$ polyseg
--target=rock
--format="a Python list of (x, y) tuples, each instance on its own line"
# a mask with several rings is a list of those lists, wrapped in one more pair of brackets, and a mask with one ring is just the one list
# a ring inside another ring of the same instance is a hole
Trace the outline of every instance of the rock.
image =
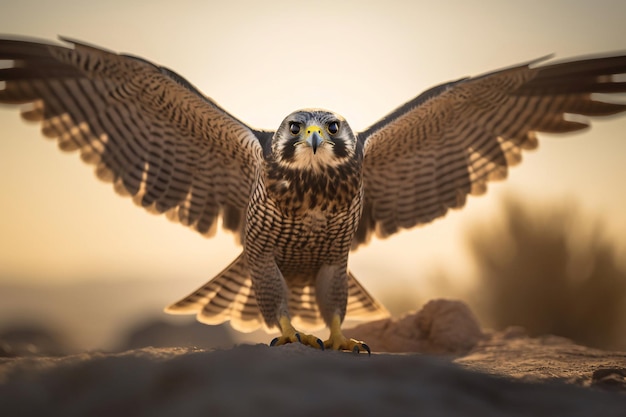
[[(577, 345), (570, 340), (558, 336), (529, 337), (523, 328), (513, 327), (497, 332), (482, 333), (471, 311), (461, 301), (435, 300), (426, 304), (421, 311), (400, 318), (365, 324), (346, 332), (352, 337), (365, 339), (375, 352), (371, 355), (319, 350), (296, 343), (272, 348), (265, 345), (244, 345), (225, 350), (209, 350), (193, 348), (142, 348), (119, 353), (88, 352), (62, 357), (26, 356), (0, 359), (0, 415), (40, 416), (45, 415), (158, 415), (163, 417), (185, 415), (253, 415), (257, 416), (384, 415), (549, 416), (553, 415), (626, 417), (626, 353), (604, 351)], [(155, 341), (152, 331), (165, 328), (148, 325), (150, 340)], [(398, 352), (416, 351), (421, 353), (379, 353), (384, 350)], [(425, 354), (435, 353), (437, 358)]]
[(214, 348), (224, 348), (234, 346), (234, 341), (229, 330), (225, 324), (216, 326), (208, 326), (194, 320), (183, 323), (176, 324), (160, 319), (154, 319), (138, 325), (127, 331), (117, 351), (123, 351), (136, 349), (146, 347), (198, 347), (207, 349)]
[(65, 339), (60, 333), (40, 325), (32, 324), (24, 324), (5, 329), (0, 334), (0, 357), (37, 356), (63, 356), (73, 352)]
[(555, 381), (571, 383), (587, 387), (626, 391), (622, 371), (626, 369), (626, 352), (610, 352), (578, 345), (566, 338), (550, 335), (534, 338), (521, 335), (511, 338), (511, 331), (506, 331), (493, 333), (477, 344), (472, 351), (463, 357), (455, 358), (454, 362), (462, 365), (469, 369), (521, 380), (536, 382)]
[(591, 386), (597, 387), (606, 390), (626, 392), (626, 368), (600, 368), (593, 372), (592, 377)]
[(418, 312), (408, 314), (398, 319), (391, 318), (363, 324), (345, 331), (346, 336), (365, 341), (374, 352), (418, 352), (431, 354), (460, 355), (469, 352), (484, 336), (477, 320), (467, 305), (459, 301), (439, 299), (430, 301)]
[(248, 345), (225, 350), (210, 351), (194, 349), (148, 348), (117, 354), (90, 353), (61, 358), (35, 358), (11, 359), (0, 366), (0, 415), (38, 416), (45, 415), (79, 416), (144, 415), (167, 417), (184, 415), (257, 416), (313, 416), (334, 415), (357, 416), (435, 415), (552, 417), (556, 415), (622, 417), (626, 408), (626, 396), (620, 393), (598, 391), (560, 383), (525, 383), (469, 371), (442, 359), (419, 354), (357, 354), (318, 350), (298, 344), (284, 346)]

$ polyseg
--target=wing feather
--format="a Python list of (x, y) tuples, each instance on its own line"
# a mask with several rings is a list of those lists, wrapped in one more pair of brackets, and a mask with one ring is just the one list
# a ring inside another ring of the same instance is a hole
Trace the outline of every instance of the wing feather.
[(580, 130), (589, 127), (588, 117), (612, 115), (626, 110), (626, 104), (600, 99), (595, 94), (626, 93), (626, 82), (621, 81), (626, 73), (626, 56), (588, 58), (539, 66), (539, 60), (472, 78), (467, 78), (444, 84), (431, 89), (400, 107), (360, 134), (359, 139), (364, 145), (364, 207), (359, 227), (353, 242), (353, 248), (368, 241), (373, 234), (383, 238), (402, 229), (430, 222), (446, 214), (448, 210), (463, 207), (468, 195), (478, 195), (486, 192), (488, 182), (506, 178), (509, 167), (521, 162), (522, 150), (537, 148), (536, 132), (563, 133)]
[(84, 161), (95, 166), (95, 172), (100, 179), (113, 183), (116, 191), (123, 195), (130, 195), (135, 203), (153, 212), (166, 213), (169, 218), (210, 236), (215, 230), (218, 218), (222, 218), (224, 227), (240, 235), (255, 169), (263, 158), (263, 149), (272, 133), (253, 130), (226, 112), (178, 74), (140, 58), (115, 53), (71, 40), (70, 47), (27, 40), (1, 39), (0, 44), (0, 60), (13, 60), (13, 66), (0, 69), (0, 104), (23, 104), (22, 115), (25, 120), (40, 122), (43, 135), (56, 140), (63, 151), (78, 151)]

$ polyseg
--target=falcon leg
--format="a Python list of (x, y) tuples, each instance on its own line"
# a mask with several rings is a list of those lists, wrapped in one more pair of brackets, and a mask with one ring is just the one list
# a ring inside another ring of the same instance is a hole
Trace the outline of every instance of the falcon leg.
[(348, 281), (346, 264), (340, 264), (338, 265), (326, 265), (321, 268), (316, 278), (316, 292), (317, 302), (321, 313), (330, 331), (329, 339), (324, 342), (324, 347), (336, 350), (346, 350), (356, 352), (365, 351), (371, 354), (370, 348), (364, 342), (346, 338), (341, 330), (341, 326), (345, 314), (348, 295)]
[(337, 314), (333, 316), (330, 327), (330, 334), (329, 339), (324, 342), (324, 347), (333, 349), (334, 350), (346, 350), (358, 353), (365, 350), (371, 356), (371, 351), (368, 345), (361, 341), (346, 338), (341, 330), (341, 317)]
[(253, 260), (248, 264), (257, 266), (257, 270), (252, 269), (252, 280), (257, 299), (258, 306), (267, 324), (271, 327), (277, 325), (281, 331), (281, 335), (271, 341), (270, 346), (275, 346), (298, 342), (319, 349), (324, 349), (324, 345), (320, 338), (297, 331), (291, 323), (289, 316), (287, 301), (288, 297), (288, 290), (281, 272), (273, 260), (264, 263), (258, 260)]
[(279, 320), (279, 326), (280, 326), (282, 335), (272, 340), (269, 346), (275, 346), (298, 342), (308, 346), (324, 350), (324, 343), (318, 338), (314, 336), (299, 332), (294, 328), (287, 316), (282, 316)]

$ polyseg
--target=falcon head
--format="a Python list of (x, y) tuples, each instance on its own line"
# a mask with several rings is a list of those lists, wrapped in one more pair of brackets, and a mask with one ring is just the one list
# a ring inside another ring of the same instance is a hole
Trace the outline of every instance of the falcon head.
[(272, 154), (278, 165), (286, 168), (319, 171), (329, 167), (335, 167), (353, 160), (362, 154), (357, 149), (358, 144), (355, 136), (350, 127), (344, 118), (330, 111), (315, 109), (294, 111), (284, 119), (274, 136), (272, 143)]

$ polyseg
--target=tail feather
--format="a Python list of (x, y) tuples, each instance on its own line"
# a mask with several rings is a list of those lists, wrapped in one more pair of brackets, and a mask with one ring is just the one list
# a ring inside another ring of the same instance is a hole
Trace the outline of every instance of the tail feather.
[[(250, 332), (262, 327), (268, 330), (257, 304), (250, 274), (243, 253), (217, 276), (181, 300), (165, 308), (165, 312), (172, 314), (196, 314), (198, 321), (212, 325), (220, 324), (229, 320), (233, 328), (242, 332)], [(324, 327), (324, 322), (320, 314), (316, 301), (315, 286), (302, 284), (290, 285), (288, 305), (294, 326), (303, 330), (314, 331)], [(388, 317), (389, 312), (363, 288), (352, 274), (348, 271), (348, 294), (346, 318), (353, 320), (373, 320)]]
[(350, 271), (348, 271), (348, 297), (346, 315), (347, 319), (363, 321), (369, 321), (381, 319), (391, 316), (387, 309), (369, 294), (361, 285)]
[(232, 327), (241, 332), (252, 332), (265, 324), (257, 304), (250, 275), (243, 254), (242, 254), (218, 275), (197, 290), (175, 303), (165, 308), (165, 312), (172, 314), (196, 314), (198, 321), (212, 325), (217, 325), (230, 320)]
[(308, 331), (315, 331), (324, 327), (325, 325), (318, 308), (316, 300), (315, 285), (307, 285), (303, 283), (289, 286), (289, 295), (288, 306), (291, 317), (292, 323), (296, 328)]
[[(295, 327), (310, 331), (317, 330), (325, 326), (316, 302), (315, 287), (308, 285), (293, 285), (290, 287), (289, 304), (289, 310), (292, 317), (292, 321)], [(361, 285), (356, 279), (352, 273), (348, 271), (348, 297), (346, 311), (346, 319), (361, 321), (370, 321), (389, 317), (390, 315), (386, 308), (371, 296)]]

